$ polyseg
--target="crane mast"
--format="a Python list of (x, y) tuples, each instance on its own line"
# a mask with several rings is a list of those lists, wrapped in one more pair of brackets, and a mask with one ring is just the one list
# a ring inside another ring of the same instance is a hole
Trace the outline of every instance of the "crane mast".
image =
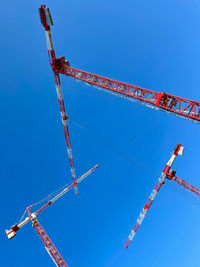
[(143, 221), (156, 196), (159, 191), (161, 187), (165, 182), (166, 178), (173, 181), (187, 189), (195, 194), (200, 197), (200, 190), (197, 188), (191, 185), (185, 181), (175, 176), (176, 173), (177, 172), (171, 169), (172, 165), (178, 154), (182, 156), (184, 151), (184, 148), (180, 145), (182, 144), (178, 144), (175, 148), (171, 157), (167, 164), (166, 164), (158, 181), (147, 201), (136, 222), (129, 235), (125, 245), (126, 250), (129, 246), (139, 228)]
[[(60, 254), (55, 246), (37, 219), (38, 215), (45, 209), (55, 202), (70, 190), (75, 187), (73, 182), (72, 184), (65, 188), (51, 199), (39, 209), (32, 213), (31, 212), (31, 208), (37, 204), (34, 204), (26, 208), (27, 213), (28, 215), (21, 223), (13, 225), (10, 230), (6, 230), (6, 234), (9, 240), (16, 236), (16, 232), (19, 230), (29, 222), (31, 221), (34, 228), (44, 244), (45, 248), (57, 267), (68, 267), (68, 266), (63, 258)], [(84, 174), (79, 178), (76, 180), (77, 184), (81, 182), (82, 181), (95, 170), (99, 167), (99, 165), (95, 165), (95, 166)]]
[(54, 25), (53, 24), (53, 23), (49, 9), (44, 6), (46, 5), (42, 5), (39, 9), (40, 16), (41, 22), (45, 30), (48, 52), (50, 64), (52, 67), (54, 78), (56, 89), (59, 106), (62, 121), (65, 139), (67, 148), (68, 156), (70, 164), (71, 173), (74, 185), (75, 193), (77, 196), (78, 194), (78, 189), (76, 179), (76, 175), (75, 171), (74, 162), (72, 151), (70, 138), (67, 120), (69, 118), (67, 114), (66, 115), (64, 100), (61, 85), (59, 74), (54, 67), (54, 62), (56, 61), (56, 57), (52, 39), (50, 26)]
[(162, 173), (157, 183), (153, 189), (153, 190), (148, 199), (144, 207), (140, 213), (137, 220), (128, 237), (128, 239), (125, 244), (125, 245), (126, 250), (129, 246), (135, 235), (143, 221), (146, 215), (154, 200), (161, 187), (163, 184), (166, 177), (163, 173)]
[(27, 208), (27, 211), (29, 219), (32, 221), (32, 225), (44, 244), (46, 250), (54, 262), (57, 267), (68, 267), (67, 263), (65, 261), (58, 251), (57, 249), (45, 231), (35, 216), (32, 215), (31, 212), (30, 208)]

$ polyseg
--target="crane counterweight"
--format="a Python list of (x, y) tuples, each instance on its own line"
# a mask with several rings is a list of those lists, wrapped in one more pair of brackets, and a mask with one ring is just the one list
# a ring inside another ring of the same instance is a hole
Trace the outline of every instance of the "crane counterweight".
[(6, 229), (5, 232), (6, 230), (6, 234), (9, 240), (16, 236), (16, 233), (13, 229), (9, 230)]

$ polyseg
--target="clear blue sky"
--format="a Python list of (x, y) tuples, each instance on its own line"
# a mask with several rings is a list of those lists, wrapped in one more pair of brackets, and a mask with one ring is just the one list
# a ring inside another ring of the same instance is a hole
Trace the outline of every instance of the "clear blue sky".
[[(19, 231), (13, 240), (8, 241), (4, 231), (19, 220), (25, 208), (71, 180), (69, 166), (52, 73), (49, 65), (44, 31), (41, 26), (37, 10), (40, 4), (46, 4), (50, 8), (54, 23), (52, 33), (57, 56), (65, 55), (73, 67), (157, 91), (162, 91), (199, 101), (200, 75), (200, 4), (198, 0), (188, 1), (184, 0), (98, 1), (87, 0), (83, 1), (2, 1), (0, 14), (1, 32), (0, 38), (1, 78), (0, 103), (1, 124), (0, 139), (1, 190), (0, 201), (1, 205), (0, 244), (1, 250), (0, 267), (46, 267), (54, 265), (33, 228), (30, 224)], [(100, 168), (78, 187), (80, 194), (77, 198), (72, 191), (39, 216), (39, 220), (46, 231), (70, 267), (200, 267), (199, 257), (200, 223), (200, 207), (178, 191), (178, 186), (169, 181), (163, 187), (129, 249), (125, 252), (123, 245), (137, 217), (160, 174), (176, 143), (182, 143), (185, 148), (185, 156), (177, 158), (174, 167), (177, 171), (177, 175), (200, 188), (199, 165), (200, 151), (199, 147), (200, 125), (121, 99), (62, 77), (62, 84), (67, 112), (70, 116), (69, 125), (76, 170), (79, 176), (97, 163), (102, 164)], [(85, 130), (78, 128), (71, 120), (77, 121)]]

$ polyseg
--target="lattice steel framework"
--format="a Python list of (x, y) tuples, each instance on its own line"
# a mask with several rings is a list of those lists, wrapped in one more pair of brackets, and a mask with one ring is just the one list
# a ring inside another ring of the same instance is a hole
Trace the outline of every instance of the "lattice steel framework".
[(68, 62), (65, 62), (63, 57), (62, 57), (53, 63), (53, 68), (57, 69), (61, 73), (67, 76), (83, 82), (90, 86), (96, 87), (109, 93), (115, 94), (122, 97), (127, 99), (155, 109), (164, 111), (172, 114), (192, 121), (200, 124), (200, 102), (194, 101), (162, 92), (157, 92), (139, 87), (107, 78), (94, 74), (77, 69), (70, 67)]
[[(73, 183), (70, 185), (65, 187), (52, 198), (47, 201), (47, 203), (37, 210), (35, 212), (31, 213), (31, 208), (37, 204), (37, 203), (30, 206), (26, 208), (26, 209), (28, 216), (23, 220), (19, 223), (12, 226), (10, 230), (6, 230), (6, 234), (9, 240), (16, 236), (16, 232), (19, 230), (29, 222), (31, 221), (34, 228), (38, 234), (44, 244), (45, 247), (47, 251), (56, 265), (58, 267), (68, 267), (67, 263), (66, 263), (49, 237), (39, 222), (37, 218), (40, 213), (59, 199), (64, 195), (70, 190), (75, 187)], [(77, 184), (84, 180), (84, 179), (99, 167), (99, 165), (96, 165), (91, 169), (81, 176), (81, 177), (76, 180)]]
[(200, 197), (200, 190), (197, 188), (191, 185), (185, 181), (175, 176), (176, 173), (177, 172), (171, 169), (172, 165), (178, 154), (183, 155), (184, 148), (179, 143), (175, 148), (171, 157), (167, 164), (166, 164), (158, 181), (147, 201), (138, 218), (134, 226), (131, 231), (125, 244), (125, 246), (126, 250), (129, 246), (134, 237), (143, 221), (155, 198), (161, 187), (165, 182), (166, 178), (175, 182)]

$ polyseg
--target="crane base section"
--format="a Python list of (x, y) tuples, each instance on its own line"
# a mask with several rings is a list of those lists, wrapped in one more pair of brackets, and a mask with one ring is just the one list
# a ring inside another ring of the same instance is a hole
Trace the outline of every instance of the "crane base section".
[(32, 223), (36, 231), (43, 242), (47, 251), (56, 265), (58, 267), (68, 267), (68, 266), (56, 248), (45, 231), (44, 230), (40, 223), (35, 218)]

